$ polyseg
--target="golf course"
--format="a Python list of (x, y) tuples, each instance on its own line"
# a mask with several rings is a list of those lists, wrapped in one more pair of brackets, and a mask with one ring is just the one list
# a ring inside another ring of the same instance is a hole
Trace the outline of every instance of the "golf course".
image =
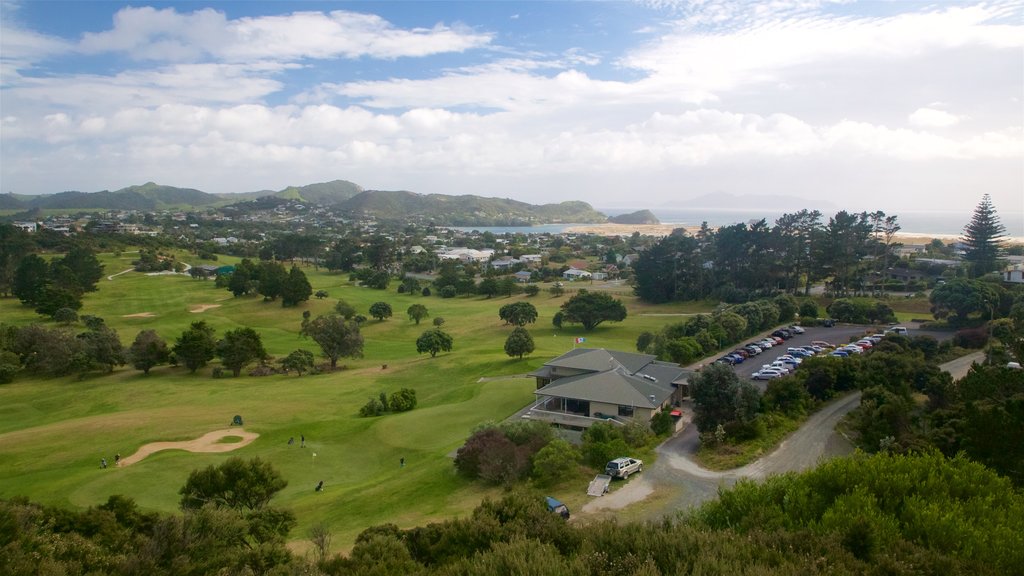
[[(179, 490), (192, 470), (221, 463), (232, 456), (258, 457), (271, 463), (289, 483), (273, 504), (295, 511), (299, 525), (290, 533), (294, 548), (302, 549), (310, 527), (321, 524), (333, 533), (332, 548), (349, 549), (360, 531), (375, 524), (392, 523), (404, 528), (467, 514), (486, 496), (501, 493), (456, 476), (451, 457), (476, 426), (507, 418), (534, 401), (535, 380), (519, 377), (573, 347), (574, 338), (586, 335), (586, 346), (633, 350), (638, 333), (678, 320), (671, 315), (709, 310), (708, 304), (650, 306), (619, 293), (630, 314), (623, 323), (605, 323), (588, 333), (576, 324), (555, 330), (550, 319), (571, 293), (555, 298), (543, 288), (538, 296), (440, 298), (396, 293), (397, 281), (387, 291), (358, 287), (345, 275), (302, 267), (314, 290), (325, 290), (330, 296), (286, 308), (255, 295), (236, 297), (210, 280), (193, 279), (187, 274), (149, 275), (128, 270), (137, 253), (100, 254), (105, 272), (97, 291), (86, 294), (80, 315), (100, 316), (127, 347), (141, 330), (154, 330), (170, 344), (193, 322), (203, 319), (221, 335), (228, 330), (249, 326), (258, 332), (268, 353), (277, 360), (300, 348), (321, 355), (317, 344), (299, 335), (303, 313), (327, 314), (341, 298), (365, 315), (373, 302), (389, 302), (395, 315), (382, 321), (370, 319), (360, 327), (365, 342), (363, 358), (342, 358), (335, 372), (310, 375), (280, 375), (213, 378), (217, 360), (191, 375), (184, 366), (156, 366), (148, 375), (127, 365), (105, 374), (48, 379), (20, 375), (13, 383), (0, 386), (0, 498), (23, 496), (39, 502), (79, 508), (98, 505), (115, 493), (133, 498), (143, 510), (171, 512), (178, 508)], [(528, 299), (540, 312), (536, 323), (527, 326), (536, 342), (536, 351), (523, 359), (507, 357), (502, 346), (512, 328), (498, 318), (501, 305)], [(414, 411), (360, 418), (359, 409), (370, 397), (412, 387), (419, 401)], [(454, 338), (453, 350), (433, 357), (416, 352), (416, 338), (443, 317), (442, 329)], [(5, 324), (53, 323), (11, 298), (0, 299), (0, 316)], [(225, 428), (196, 451), (164, 447), (118, 467), (114, 455), (126, 459), (151, 443), (189, 442)], [(552, 490), (572, 507), (585, 499), (585, 473)], [(417, 325), (404, 313), (411, 304), (426, 305), (430, 316)], [(245, 421), (236, 434), (229, 432), (235, 414)], [(194, 265), (208, 263), (181, 253), (179, 259)], [(237, 260), (222, 256), (215, 264), (231, 264)], [(324, 491), (313, 491), (322, 479)]]

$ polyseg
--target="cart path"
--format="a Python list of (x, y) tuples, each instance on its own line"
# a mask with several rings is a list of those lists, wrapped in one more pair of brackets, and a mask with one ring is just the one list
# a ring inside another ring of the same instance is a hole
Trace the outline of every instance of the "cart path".
[[(198, 453), (222, 453), (239, 449), (253, 442), (260, 434), (246, 431), (242, 428), (230, 428), (210, 432), (194, 440), (150, 443), (142, 446), (133, 454), (120, 460), (116, 465), (120, 467), (127, 466), (139, 462), (148, 456), (159, 451), (168, 450), (181, 450)], [(241, 442), (223, 443), (219, 441), (227, 437), (234, 437), (241, 438)]]

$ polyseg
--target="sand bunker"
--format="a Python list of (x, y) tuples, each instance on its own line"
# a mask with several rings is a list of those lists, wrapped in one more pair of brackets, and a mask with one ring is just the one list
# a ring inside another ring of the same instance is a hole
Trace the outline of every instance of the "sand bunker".
[(201, 313), (207, 310), (222, 306), (219, 304), (203, 304), (194, 306), (190, 310), (191, 313)]
[(148, 318), (155, 317), (155, 314), (151, 312), (143, 312), (139, 313), (131, 314), (121, 316), (124, 318)]
[[(199, 453), (219, 453), (232, 451), (244, 447), (260, 436), (256, 433), (246, 431), (242, 428), (230, 428), (210, 432), (194, 440), (173, 442), (157, 442), (146, 444), (133, 454), (120, 460), (117, 466), (127, 466), (135, 463), (158, 451), (169, 450), (182, 450)], [(225, 437), (232, 437), (241, 438), (240, 442), (224, 443), (218, 442)]]

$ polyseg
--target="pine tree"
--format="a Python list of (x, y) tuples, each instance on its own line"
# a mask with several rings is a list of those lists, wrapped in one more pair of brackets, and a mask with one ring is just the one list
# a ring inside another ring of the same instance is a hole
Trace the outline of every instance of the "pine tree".
[(1005, 228), (1001, 223), (989, 195), (985, 194), (975, 210), (971, 220), (965, 227), (962, 241), (966, 246), (964, 259), (970, 264), (970, 277), (977, 277), (998, 269), (998, 260), (1002, 250), (1001, 244), (1006, 232)]

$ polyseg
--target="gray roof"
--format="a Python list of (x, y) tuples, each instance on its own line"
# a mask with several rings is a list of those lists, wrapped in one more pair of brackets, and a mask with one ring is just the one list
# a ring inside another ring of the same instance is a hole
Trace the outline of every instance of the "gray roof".
[(652, 355), (587, 348), (579, 348), (570, 351), (544, 364), (548, 366), (562, 367), (597, 372), (606, 371), (613, 368), (617, 365), (621, 365), (630, 373), (635, 373), (657, 359)]
[[(632, 376), (620, 369), (593, 374), (585, 374), (558, 379), (537, 391), (536, 395), (583, 400), (625, 406), (632, 406), (652, 409), (661, 405), (671, 396), (673, 389), (671, 385), (653, 382), (641, 377)], [(649, 398), (654, 395), (654, 402)]]
[[(553, 367), (586, 370), (587, 373), (556, 379), (534, 393), (540, 395), (600, 402), (619, 405), (652, 408), (659, 406), (670, 397), (674, 389), (673, 384), (685, 382), (690, 372), (675, 363), (658, 361), (653, 355), (585, 348), (578, 348), (559, 356), (531, 374), (535, 376), (550, 377)], [(650, 396), (656, 398), (652, 403)]]

